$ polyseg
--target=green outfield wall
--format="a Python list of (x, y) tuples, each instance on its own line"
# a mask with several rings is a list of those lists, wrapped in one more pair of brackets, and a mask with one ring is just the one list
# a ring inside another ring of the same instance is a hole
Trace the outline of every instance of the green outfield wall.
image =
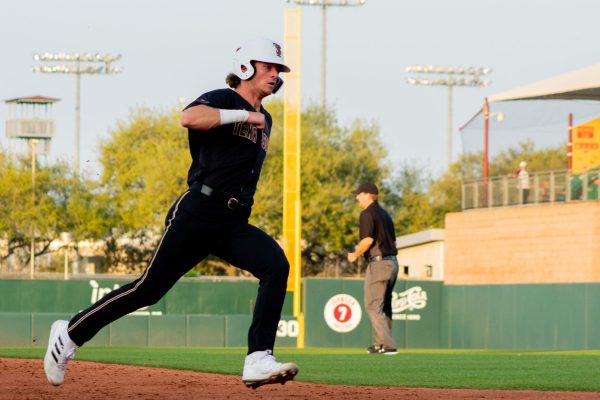
[[(251, 315), (128, 315), (110, 324), (101, 330), (88, 344), (99, 346), (156, 347), (179, 347), (183, 346), (212, 347), (245, 347), (247, 343), (247, 332), (251, 322)], [(0, 313), (0, 347), (46, 346), (51, 323), (58, 319), (69, 319), (72, 314), (62, 313)], [(276, 347), (296, 347), (297, 323), (292, 317), (283, 315), (276, 338)]]
[[(0, 280), (0, 312), (70, 313), (85, 309), (111, 291), (131, 281), (130, 280), (76, 279), (72, 280)], [(137, 312), (141, 315), (182, 314), (251, 314), (253, 309), (258, 285), (257, 280), (216, 281), (197, 281), (181, 280), (156, 304)], [(291, 314), (291, 296), (287, 295), (283, 313)]]
[(512, 349), (553, 349), (557, 350), (578, 349), (600, 349), (600, 283), (583, 283), (579, 284), (524, 284), (451, 286), (445, 285), (442, 306), (441, 333), (441, 347), (451, 348)]
[[(600, 349), (600, 319), (596, 315), (600, 307), (600, 283), (573, 284), (497, 285), (445, 285), (441, 282), (400, 280), (392, 293), (393, 334), (400, 348), (529, 349)], [(90, 343), (94, 345), (127, 346), (207, 346), (216, 347), (245, 346), (258, 285), (256, 280), (222, 281), (196, 281), (182, 280), (157, 304), (129, 315), (105, 327)], [(46, 346), (49, 324), (56, 319), (67, 319), (126, 281), (90, 279), (86, 280), (52, 281), (0, 280), (0, 346)], [(370, 323), (363, 306), (364, 281), (360, 279), (329, 279), (305, 278), (302, 285), (302, 307), (305, 318), (305, 346), (310, 347), (366, 347), (372, 343)], [(295, 346), (299, 328), (297, 320), (291, 316), (292, 295), (288, 293), (277, 335), (277, 346)]]

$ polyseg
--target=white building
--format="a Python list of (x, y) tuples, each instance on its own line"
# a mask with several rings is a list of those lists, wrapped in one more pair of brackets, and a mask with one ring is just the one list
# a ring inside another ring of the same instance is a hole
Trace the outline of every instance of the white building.
[(427, 280), (443, 280), (444, 274), (444, 229), (432, 229), (397, 237), (396, 244), (398, 250), (399, 274), (397, 278)]

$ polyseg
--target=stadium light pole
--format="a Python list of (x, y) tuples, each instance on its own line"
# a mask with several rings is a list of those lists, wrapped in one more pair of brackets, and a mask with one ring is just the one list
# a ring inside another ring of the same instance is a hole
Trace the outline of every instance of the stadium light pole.
[(114, 74), (122, 72), (122, 67), (112, 67), (112, 63), (121, 59), (121, 54), (80, 53), (37, 53), (33, 55), (34, 61), (46, 64), (34, 65), (33, 70), (36, 73), (45, 73), (74, 74), (76, 78), (75, 111), (74, 176), (79, 177), (80, 128), (80, 109), (81, 75), (86, 74)]
[(414, 85), (431, 86), (446, 86), (448, 89), (448, 118), (447, 135), (447, 155), (448, 167), (452, 162), (452, 95), (453, 87), (488, 87), (492, 82), (480, 78), (491, 73), (491, 69), (479, 67), (443, 66), (433, 66), (429, 65), (423, 66), (416, 65), (405, 68), (408, 73), (428, 74), (432, 76), (424, 79), (410, 77), (406, 78), (408, 84)]
[(294, 3), (301, 6), (317, 6), (321, 8), (322, 20), (321, 53), (321, 106), (324, 111), (326, 107), (326, 54), (327, 32), (327, 7), (352, 7), (363, 6), (366, 2), (366, 0), (287, 0), (288, 3)]

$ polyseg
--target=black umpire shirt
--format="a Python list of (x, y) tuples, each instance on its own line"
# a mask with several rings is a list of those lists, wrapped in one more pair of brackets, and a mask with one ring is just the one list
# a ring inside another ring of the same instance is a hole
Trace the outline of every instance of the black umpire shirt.
[(374, 239), (373, 243), (368, 251), (364, 253), (366, 260), (373, 256), (386, 256), (397, 255), (396, 241), (395, 232), (392, 219), (386, 211), (379, 205), (377, 201), (375, 201), (360, 213), (359, 222), (360, 240), (369, 237)]
[[(268, 146), (272, 120), (270, 115), (261, 105), (260, 112), (265, 115), (265, 129), (258, 129), (252, 125), (241, 122), (218, 126), (207, 131), (188, 130), (188, 139), (192, 162), (188, 175), (188, 185), (198, 181), (236, 197), (248, 205), (252, 205), (255, 191)], [(232, 89), (219, 89), (203, 94), (185, 108), (201, 105), (222, 109), (228, 109), (256, 111), (245, 99)]]

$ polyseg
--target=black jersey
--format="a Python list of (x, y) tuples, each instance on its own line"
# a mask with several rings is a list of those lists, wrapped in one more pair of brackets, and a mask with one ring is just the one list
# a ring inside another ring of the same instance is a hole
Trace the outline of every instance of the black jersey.
[(359, 228), (361, 240), (367, 237), (372, 237), (374, 241), (369, 250), (365, 254), (366, 259), (373, 256), (382, 256), (397, 255), (396, 241), (395, 232), (392, 219), (386, 211), (375, 201), (362, 211), (359, 218)]
[[(258, 129), (252, 125), (240, 122), (219, 126), (207, 131), (188, 130), (188, 139), (192, 162), (188, 175), (188, 185), (198, 181), (238, 198), (247, 204), (251, 205), (268, 146), (272, 120), (270, 115), (261, 105), (260, 112), (265, 115), (265, 129)], [(185, 108), (201, 105), (222, 109), (228, 109), (256, 111), (245, 99), (232, 89), (219, 89), (203, 94)]]

